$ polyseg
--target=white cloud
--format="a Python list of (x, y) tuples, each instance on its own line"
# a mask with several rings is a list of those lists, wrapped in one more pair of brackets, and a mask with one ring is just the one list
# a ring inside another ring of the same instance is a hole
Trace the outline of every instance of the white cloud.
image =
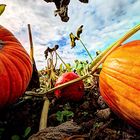
[[(0, 18), (0, 23), (4, 26), (11, 30), (21, 42), (29, 53), (29, 42), (28, 35), (27, 24), (31, 24), (32, 31), (35, 50), (35, 58), (38, 68), (39, 69), (43, 68), (45, 63), (44, 55), (44, 51), (47, 46), (52, 47), (50, 41), (55, 43), (64, 38), (67, 39), (69, 38), (69, 32), (75, 32), (77, 28), (82, 24), (84, 25), (84, 30), (81, 37), (86, 46), (94, 56), (93, 52), (99, 49), (103, 50), (106, 45), (122, 36), (127, 30), (131, 28), (135, 25), (140, 22), (140, 12), (139, 8), (140, 2), (139, 0), (107, 0), (89, 0), (89, 3), (87, 4), (80, 3), (78, 0), (71, 0), (69, 7), (69, 13), (70, 18), (69, 22), (65, 23), (61, 22), (60, 17), (54, 17), (53, 13), (55, 9), (55, 5), (52, 3), (47, 3), (43, 0), (1, 0), (1, 4), (2, 3), (8, 4), (4, 13)], [(81, 58), (81, 54), (79, 57), (76, 52), (80, 52), (83, 48), (79, 42), (77, 44), (79, 45), (74, 49), (70, 48), (69, 40), (66, 40), (66, 44), (62, 47), (62, 49), (60, 45), (59, 53), (66, 62), (71, 62), (75, 59)]]

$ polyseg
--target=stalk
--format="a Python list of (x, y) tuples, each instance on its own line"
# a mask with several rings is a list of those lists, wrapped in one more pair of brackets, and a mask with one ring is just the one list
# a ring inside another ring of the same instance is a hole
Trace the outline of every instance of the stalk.
[(34, 61), (34, 52), (33, 43), (31, 29), (30, 24), (28, 24), (29, 37), (30, 45), (30, 57), (33, 64)]
[(93, 59), (91, 55), (85, 45), (79, 37), (79, 40), (85, 49), (89, 56), (91, 60), (92, 62), (93, 60)]
[(45, 97), (45, 101), (44, 102), (42, 111), (40, 121), (39, 130), (41, 130), (47, 128), (47, 122), (48, 118), (47, 120), (48, 116), (49, 104), (50, 104), (48, 99), (49, 98)]
[[(114, 47), (112, 46), (116, 46), (119, 47), (119, 44), (121, 47), (121, 44), (129, 38), (138, 31), (140, 30), (140, 24), (137, 25), (129, 31), (121, 38), (112, 44), (105, 50), (98, 55), (92, 62), (90, 66), (90, 68), (91, 68), (97, 64), (108, 51), (112, 48)], [(113, 48), (112, 51), (114, 50)]]
[(59, 58), (61, 61), (65, 66), (68, 71), (69, 67), (70, 66), (66, 65), (66, 64), (57, 52), (56, 53), (56, 54)]

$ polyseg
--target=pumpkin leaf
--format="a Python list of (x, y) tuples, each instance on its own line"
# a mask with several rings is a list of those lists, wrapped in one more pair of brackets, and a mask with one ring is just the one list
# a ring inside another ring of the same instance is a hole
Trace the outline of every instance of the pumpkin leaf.
[(6, 6), (5, 4), (4, 4), (0, 4), (0, 14), (1, 16), (4, 11)]
[(83, 25), (81, 25), (78, 29), (76, 33), (76, 35), (79, 39), (80, 37), (80, 36), (83, 30)]

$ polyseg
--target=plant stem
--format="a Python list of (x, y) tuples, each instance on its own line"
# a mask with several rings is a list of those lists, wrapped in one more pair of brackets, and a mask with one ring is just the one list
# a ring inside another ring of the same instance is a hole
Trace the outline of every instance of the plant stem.
[[(121, 38), (112, 44), (105, 50), (98, 55), (92, 62), (90, 66), (90, 68), (91, 68), (97, 64), (108, 51), (112, 48), (114, 47), (112, 46), (119, 46), (120, 44), (120, 47), (122, 43), (129, 38), (138, 31), (140, 30), (140, 24), (137, 25), (129, 31)], [(114, 50), (113, 48), (112, 50)]]
[(91, 59), (92, 62), (93, 60), (93, 59), (91, 55), (85, 45), (79, 37), (79, 40), (85, 49)]
[(68, 71), (69, 67), (70, 66), (66, 65), (66, 64), (57, 52), (56, 53), (56, 54), (65, 66)]
[(30, 57), (32, 61), (33, 64), (34, 61), (34, 52), (33, 43), (31, 29), (30, 24), (28, 24), (28, 30), (29, 34), (30, 48)]
[(45, 129), (47, 126), (48, 110), (49, 110), (49, 101), (47, 97), (45, 97), (45, 101), (44, 102), (42, 111), (40, 121), (39, 130)]

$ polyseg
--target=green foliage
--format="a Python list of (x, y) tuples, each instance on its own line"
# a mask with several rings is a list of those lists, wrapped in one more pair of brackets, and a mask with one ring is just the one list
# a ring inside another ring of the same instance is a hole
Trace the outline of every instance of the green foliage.
[(66, 68), (65, 66), (64, 68), (64, 65), (61, 63), (59, 67), (59, 76), (66, 72), (70, 72), (74, 69), (73, 68), (69, 63), (65, 63)]
[(16, 135), (13, 135), (11, 138), (11, 140), (20, 140), (20, 136)]
[(31, 127), (27, 127), (25, 130), (23, 137), (24, 137), (24, 138), (28, 136), (31, 131)]
[(88, 71), (88, 66), (89, 68), (88, 63), (88, 61), (83, 61), (75, 60), (75, 69), (78, 75), (82, 76), (86, 74)]
[(1, 16), (4, 11), (6, 6), (5, 4), (4, 4), (0, 4), (0, 14)]
[(71, 111), (66, 110), (62, 111), (58, 111), (56, 114), (56, 119), (61, 123), (65, 121), (66, 121), (74, 116), (74, 113)]

